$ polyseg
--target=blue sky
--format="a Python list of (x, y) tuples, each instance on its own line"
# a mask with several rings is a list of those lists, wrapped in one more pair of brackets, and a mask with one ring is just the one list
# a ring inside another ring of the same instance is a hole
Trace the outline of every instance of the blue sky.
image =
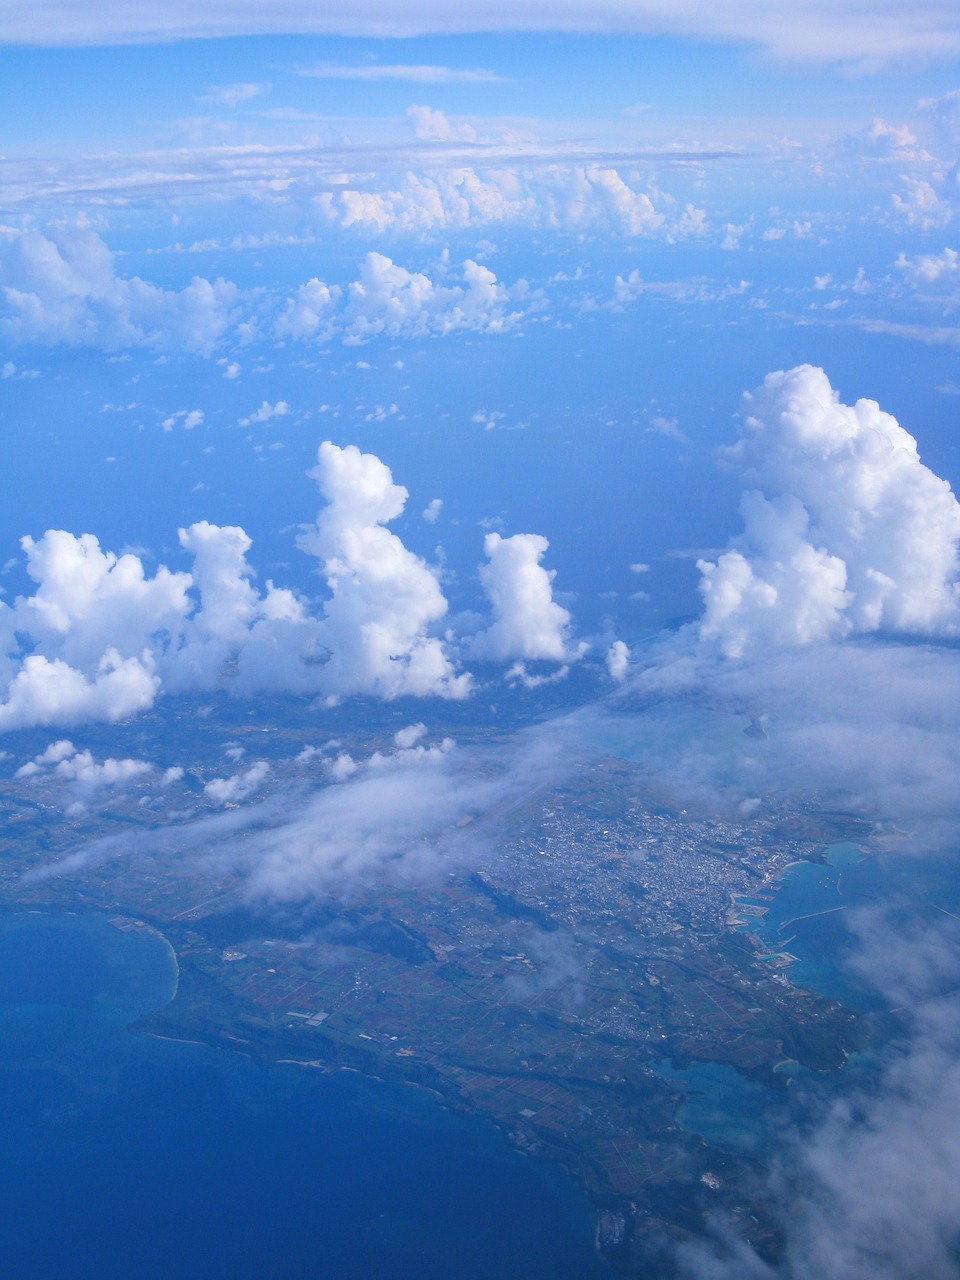
[(957, 333), (960, 112), (957, 23), (948, 8), (901, 11), (877, 2), (835, 12), (811, 3), (764, 10), (630, 4), (461, 8), (453, 18), (432, 6), (253, 7), (61, 7), (51, 22), (16, 4), (0, 24), (4, 118), (0, 323), (8, 462), (19, 493), (1, 520), (11, 599), (29, 583), (17, 540), (54, 528), (95, 535), (111, 554), (134, 547), (147, 567), (188, 564), (176, 532), (199, 521), (242, 526), (254, 546), (243, 566), (324, 606), (315, 565), (295, 548), (296, 530), (315, 516), (317, 498), (306, 476), (324, 437), (382, 460), (412, 495), (395, 528), (444, 585), (448, 612), (465, 630), (450, 641), (463, 664), (490, 601), (479, 572), (486, 533), (547, 538), (538, 571), (567, 611), (567, 658), (582, 644), (597, 662), (614, 637), (631, 643), (702, 607), (698, 557), (720, 550), (739, 528), (739, 481), (718, 453), (735, 438), (739, 398), (777, 368), (822, 366), (843, 403), (875, 398), (915, 435), (937, 475), (956, 476)]
[[(761, 806), (767, 794), (804, 804), (829, 785), (917, 850), (956, 848), (956, 730), (946, 713), (958, 700), (960, 485), (960, 19), (953, 4), (874, 1), (712, 5), (648, 0), (513, 4), (355, 3), (31, 5), (15, 0), (0, 18), (0, 434), (8, 499), (0, 511), (0, 726), (11, 779), (69, 764), (71, 816), (100, 813), (102, 766), (82, 751), (92, 725), (121, 751), (142, 714), (162, 702), (232, 692), (263, 714), (263, 692), (305, 699), (321, 735), (333, 706), (354, 708), (358, 733), (396, 700), (418, 718), (529, 715), (564, 702), (602, 720), (611, 699), (687, 697), (778, 723), (765, 765), (696, 752), (663, 768), (668, 785), (695, 802)], [(409, 820), (411, 849), (441, 838), (470, 769), (412, 724), (391, 768), (434, 770), (437, 792)], [(284, 764), (231, 760), (214, 790), (195, 785), (191, 802), (218, 824), (223, 804), (284, 806)], [(317, 812), (336, 786), (350, 852), (349, 815), (369, 817), (376, 770), (315, 751)], [(184, 805), (163, 789), (150, 811), (179, 832)], [(187, 786), (146, 762), (127, 761), (129, 778)], [(923, 1026), (916, 1042), (945, 1052), (942, 1031)], [(856, 1186), (857, 1134), (840, 1151)]]

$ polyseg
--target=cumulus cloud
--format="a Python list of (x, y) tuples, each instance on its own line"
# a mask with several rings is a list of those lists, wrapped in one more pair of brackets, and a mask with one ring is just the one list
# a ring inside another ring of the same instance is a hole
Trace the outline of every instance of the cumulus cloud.
[(474, 637), (470, 650), (474, 656), (495, 661), (515, 659), (566, 663), (580, 659), (587, 645), (572, 646), (570, 640), (571, 614), (554, 600), (552, 587), (555, 571), (544, 568), (540, 563), (549, 546), (547, 539), (537, 534), (518, 534), (505, 538), (493, 531), (485, 536), (484, 547), (488, 562), (480, 567), (480, 579), (492, 605), (493, 619), (491, 626)]
[(858, 134), (845, 138), (841, 144), (841, 150), (853, 155), (862, 155), (870, 158), (903, 160), (925, 155), (917, 146), (917, 139), (906, 125), (894, 125), (879, 117), (875, 117), (869, 126)]
[(417, 138), (429, 141), (477, 141), (477, 131), (466, 121), (454, 122), (442, 111), (423, 105), (411, 105), (406, 111)]
[(227, 778), (214, 778), (204, 786), (204, 795), (216, 804), (224, 805), (240, 803), (254, 793), (262, 784), (270, 772), (270, 765), (264, 761), (258, 761), (244, 771), (234, 774)]
[(907, 255), (901, 251), (894, 265), (902, 272), (907, 280), (914, 284), (931, 284), (943, 279), (948, 280), (957, 278), (960, 273), (960, 256), (956, 250), (946, 247), (941, 254), (931, 254)]
[(894, 220), (904, 226), (922, 231), (941, 230), (949, 224), (953, 216), (953, 211), (949, 202), (941, 198), (932, 184), (924, 179), (904, 176), (903, 193), (894, 193), (891, 197), (894, 213)]
[[(471, 165), (455, 164), (441, 170), (405, 173), (394, 182), (377, 187), (344, 184), (340, 190), (319, 195), (316, 205), (332, 221), (345, 228), (359, 226), (382, 232), (426, 232), (444, 229), (506, 225), (569, 231), (603, 231), (628, 237), (677, 239), (704, 233), (703, 212), (688, 206), (679, 217), (672, 214), (669, 202), (656, 193), (639, 189), (633, 177), (629, 182), (617, 168), (601, 164), (573, 165), (557, 163), (530, 169), (509, 165), (480, 170)], [(424, 107), (411, 107), (408, 113), (420, 137), (437, 141), (470, 141), (476, 133), (468, 123), (453, 124), (443, 113)]]
[(203, 424), (205, 416), (204, 411), (199, 409), (183, 410), (176, 411), (162, 420), (161, 427), (166, 432), (171, 432), (178, 422), (187, 430), (191, 430)]
[(347, 184), (339, 191), (322, 193), (317, 199), (317, 206), (330, 221), (345, 228), (356, 227), (383, 232), (423, 232), (488, 224), (531, 221), (537, 217), (537, 201), (517, 177), (508, 173), (480, 174), (470, 167), (455, 167), (438, 173), (407, 172), (394, 184), (371, 190)]
[(306, 661), (314, 656), (318, 643), (318, 628), (293, 593), (268, 581), (262, 595), (253, 582), (254, 573), (246, 558), (252, 541), (241, 527), (214, 525), (203, 520), (179, 531), (180, 546), (193, 554), (192, 583), (200, 604), (181, 626), (175, 643), (169, 646), (163, 668), (166, 688), (172, 692), (215, 688), (228, 670), (230, 684), (237, 692), (271, 689), (305, 692), (311, 686)]
[(496, 332), (509, 328), (519, 321), (530, 302), (526, 281), (521, 280), (509, 289), (500, 283), (493, 271), (467, 258), (463, 265), (463, 284), (439, 285), (422, 273), (409, 271), (382, 254), (370, 252), (364, 261), (359, 279), (349, 286), (344, 317), (346, 336), (353, 340), (365, 340), (381, 333), (389, 336), (443, 334), (462, 329)]
[(271, 405), (265, 398), (258, 409), (249, 415), (239, 420), (238, 425), (242, 427), (264, 424), (278, 417), (288, 416), (291, 412), (288, 403), (282, 399)]
[[(98, 762), (89, 750), (78, 750), (70, 740), (62, 739), (50, 744), (45, 750), (20, 767), (15, 774), (16, 779), (40, 779), (49, 778), (68, 786), (70, 792), (84, 799), (104, 788), (122, 789), (132, 782), (155, 773), (155, 767), (147, 761), (129, 758), (108, 758)], [(163, 774), (164, 782), (176, 780)], [(182, 769), (174, 772), (182, 776)]]
[(137, 346), (211, 354), (237, 316), (239, 290), (229, 282), (196, 277), (182, 291), (166, 290), (136, 277), (117, 275), (113, 255), (104, 242), (90, 227), (55, 228), (45, 235), (37, 230), (0, 227), (0, 332), (13, 341), (100, 347), (110, 350)]
[(621, 682), (625, 679), (629, 665), (630, 653), (628, 646), (621, 640), (615, 640), (608, 650), (605, 661), (608, 673), (614, 681)]
[(313, 278), (287, 299), (274, 327), (278, 337), (327, 341), (338, 335), (348, 343), (360, 343), (382, 334), (389, 337), (440, 335), (462, 330), (496, 333), (514, 328), (529, 310), (542, 304), (523, 279), (508, 287), (499, 281), (493, 271), (467, 258), (462, 267), (462, 283), (439, 283), (421, 272), (412, 272), (383, 254), (372, 251), (364, 258), (358, 279), (341, 288)]
[[(27, 572), (37, 585), (34, 595), (17, 598), (12, 609), (0, 608), (0, 628), (25, 634), (34, 642), (39, 659), (64, 662), (90, 673), (101, 668), (105, 655), (112, 652), (149, 669), (156, 634), (176, 635), (192, 606), (187, 594), (191, 581), (189, 575), (159, 568), (153, 578), (146, 575), (141, 559), (132, 553), (118, 556), (101, 548), (95, 536), (88, 534), (77, 537), (63, 530), (49, 530), (37, 541), (28, 536), (20, 541), (27, 558)], [(114, 682), (121, 668), (110, 660), (104, 667), (106, 677)]]
[(338, 286), (330, 286), (314, 277), (299, 287), (296, 293), (286, 300), (282, 311), (275, 324), (277, 337), (297, 339), (329, 339), (333, 332), (333, 316), (341, 291)]
[(377, 457), (325, 442), (312, 472), (328, 505), (298, 539), (301, 549), (317, 558), (328, 596), (319, 611), (311, 611), (297, 595), (268, 581), (260, 588), (247, 558), (252, 542), (242, 528), (200, 521), (180, 531), (180, 546), (192, 556), (191, 572), (173, 572), (161, 565), (151, 577), (138, 555), (106, 552), (93, 535), (54, 530), (22, 541), (35, 592), (0, 604), (0, 729), (123, 719), (152, 705), (158, 694), (224, 688), (239, 694), (273, 690), (338, 698), (358, 694), (389, 698), (405, 695), (462, 698), (471, 690), (470, 676), (458, 672), (445, 641), (434, 632), (448, 608), (434, 571), (385, 526), (404, 510), (407, 494)]
[(740, 503), (745, 531), (716, 562), (700, 561), (705, 609), (699, 633), (733, 657), (761, 645), (791, 645), (878, 631), (956, 635), (960, 618), (957, 583), (960, 507), (948, 485), (921, 463), (915, 440), (872, 400), (861, 400), (853, 407), (842, 404), (823, 371), (807, 365), (768, 375), (762, 387), (744, 398), (742, 436), (727, 456), (749, 486)]
[[(141, 278), (118, 275), (111, 250), (91, 228), (53, 228), (48, 234), (0, 226), (0, 333), (14, 341), (96, 347), (110, 352), (134, 346), (211, 356), (231, 331), (243, 337), (267, 326), (278, 339), (325, 342), (337, 337), (351, 344), (379, 337), (442, 335), (464, 330), (492, 333), (511, 331), (529, 313), (544, 306), (543, 297), (522, 279), (506, 285), (487, 267), (467, 258), (456, 278), (432, 279), (423, 272), (411, 271), (381, 253), (369, 252), (361, 264), (358, 278), (342, 286), (311, 277), (286, 298), (243, 293), (232, 282), (195, 277), (182, 291), (165, 290)], [(386, 224), (392, 219), (378, 195), (357, 193), (349, 218), (342, 208), (344, 223)], [(272, 406), (266, 401), (240, 423), (249, 426), (290, 410), (283, 400)], [(170, 430), (181, 418), (188, 429), (202, 422), (200, 410), (169, 415), (163, 427)], [(240, 366), (221, 357), (228, 379), (240, 374)], [(337, 198), (350, 204), (354, 196), (342, 190)], [(11, 362), (5, 376), (14, 378), (18, 370)]]
[(407, 694), (436, 694), (457, 699), (468, 694), (470, 677), (457, 674), (441, 640), (429, 633), (448, 610), (435, 574), (421, 558), (410, 551), (386, 525), (403, 513), (408, 491), (394, 482), (389, 468), (374, 455), (324, 442), (319, 448), (317, 465), (311, 472), (328, 504), (313, 527), (303, 531), (297, 541), (301, 549), (317, 557), (331, 595), (325, 605), (320, 635), (330, 655), (319, 674), (320, 686), (332, 696), (366, 692), (389, 698)]
[(67, 726), (97, 720), (116, 722), (151, 706), (160, 684), (159, 678), (143, 663), (134, 658), (122, 660), (115, 649), (107, 649), (91, 678), (61, 660), (49, 660), (39, 653), (27, 656), (6, 689), (4, 702), (0, 707), (0, 731), (36, 726)]

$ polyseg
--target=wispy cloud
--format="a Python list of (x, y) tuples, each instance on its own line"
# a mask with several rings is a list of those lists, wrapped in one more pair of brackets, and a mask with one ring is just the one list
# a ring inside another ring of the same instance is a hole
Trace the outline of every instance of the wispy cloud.
[(226, 105), (234, 108), (259, 96), (270, 89), (270, 85), (248, 82), (239, 82), (225, 85), (211, 86), (204, 95), (198, 97), (197, 102)]
[(533, 0), (466, 0), (455, 6), (435, 0), (412, 0), (400, 6), (387, 0), (327, 0), (322, 6), (297, 0), (278, 0), (267, 7), (257, 0), (234, 0), (228, 5), (210, 0), (91, 5), (80, 0), (60, 0), (52, 21), (48, 7), (24, 0), (6, 0), (0, 20), (0, 42), (51, 45), (118, 44), (221, 36), (284, 34), (349, 35), (381, 38), (474, 33), (481, 31), (548, 31), (662, 34), (746, 43), (767, 49), (784, 60), (844, 64), (865, 72), (902, 59), (940, 59), (960, 49), (960, 26), (954, 9), (937, 0), (917, 0), (911, 7), (880, 0), (842, 6), (811, 0), (757, 6), (754, 0), (732, 0), (723, 6), (696, 0), (678, 6), (674, 0), (568, 0), (562, 5)]
[(294, 67), (295, 74), (303, 77), (374, 82), (398, 80), (424, 84), (485, 83), (501, 83), (504, 78), (494, 71), (486, 68), (459, 68), (429, 64), (359, 64), (355, 65), (323, 62)]

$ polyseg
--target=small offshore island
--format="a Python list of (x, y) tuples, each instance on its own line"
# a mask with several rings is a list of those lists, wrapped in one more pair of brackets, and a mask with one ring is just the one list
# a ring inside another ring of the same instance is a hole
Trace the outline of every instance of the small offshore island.
[(729, 1068), (771, 1090), (784, 1090), (794, 1070), (835, 1071), (861, 1039), (855, 1013), (790, 981), (791, 955), (757, 931), (786, 868), (801, 860), (819, 860), (827, 843), (867, 838), (869, 825), (852, 815), (773, 811), (738, 821), (691, 816), (652, 791), (647, 771), (610, 754), (585, 765), (562, 785), (540, 788), (517, 803), (460, 820), (483, 834), (484, 859), (422, 880), (352, 884), (348, 898), (271, 909), (248, 902), (236, 874), (159, 856), (108, 859), (64, 877), (25, 877), (68, 851), (68, 826), (47, 821), (34, 791), (8, 783), (2, 893), (6, 905), (102, 912), (120, 929), (155, 929), (171, 944), (180, 969), (175, 1000), (136, 1023), (135, 1030), (166, 1038), (215, 1044), (262, 1060), (330, 1071), (347, 1069), (428, 1089), (445, 1105), (489, 1118), (520, 1151), (564, 1164), (598, 1209), (597, 1246), (616, 1270), (636, 1275), (657, 1240), (699, 1236), (709, 1215), (721, 1210), (762, 1253), (775, 1254), (778, 1233), (751, 1192), (753, 1159), (686, 1131), (677, 1118), (686, 1098), (676, 1071), (697, 1062)]

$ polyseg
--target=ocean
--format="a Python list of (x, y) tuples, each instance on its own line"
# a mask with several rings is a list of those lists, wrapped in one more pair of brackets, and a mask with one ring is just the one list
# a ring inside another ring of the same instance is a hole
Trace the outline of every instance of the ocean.
[(5, 1155), (0, 1174), (0, 1247), (7, 1274), (38, 1280), (221, 1280), (591, 1280), (610, 1274), (593, 1249), (595, 1215), (564, 1171), (513, 1152), (495, 1129), (479, 1119), (451, 1114), (413, 1088), (289, 1066), (263, 1066), (230, 1051), (154, 1038), (127, 1029), (135, 1017), (168, 1001), (175, 987), (176, 965), (167, 944), (157, 934), (118, 930), (101, 916), (7, 912), (0, 916), (0, 1141)]

